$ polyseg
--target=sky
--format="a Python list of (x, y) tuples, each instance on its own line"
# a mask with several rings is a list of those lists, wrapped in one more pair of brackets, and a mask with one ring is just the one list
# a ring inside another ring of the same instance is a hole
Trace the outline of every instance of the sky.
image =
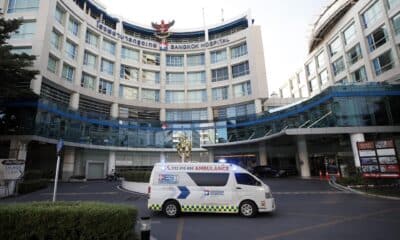
[(232, 0), (228, 1), (224, 0), (198, 0), (194, 1), (174, 0), (162, 1), (158, 0), (148, 1), (120, 0), (97, 0), (107, 8), (107, 12), (150, 27), (151, 22), (159, 22), (163, 19), (166, 21), (175, 20), (175, 25), (172, 29), (199, 28), (203, 27), (203, 13), (202, 9), (204, 8), (206, 25), (214, 25), (220, 23), (222, 18), (221, 9), (223, 9), (223, 16), (225, 20), (238, 16), (250, 9), (252, 18), (255, 19), (255, 24), (261, 26), (267, 77), (269, 89), (269, 94), (276, 90), (292, 75), (303, 65), (308, 53), (308, 43), (313, 23), (325, 7), (329, 4), (330, 0)]

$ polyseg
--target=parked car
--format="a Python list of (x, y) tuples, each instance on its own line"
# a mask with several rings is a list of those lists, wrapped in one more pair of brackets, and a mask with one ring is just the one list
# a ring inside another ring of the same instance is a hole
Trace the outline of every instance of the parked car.
[(264, 166), (260, 165), (262, 166), (257, 166), (253, 168), (253, 174), (260, 177), (279, 177), (288, 176), (288, 172), (282, 169), (272, 168), (274, 167), (268, 166)]

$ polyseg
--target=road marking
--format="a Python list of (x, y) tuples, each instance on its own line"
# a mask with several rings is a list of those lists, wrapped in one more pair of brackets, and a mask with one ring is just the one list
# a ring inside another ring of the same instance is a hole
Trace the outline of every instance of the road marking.
[(388, 209), (372, 213), (351, 217), (347, 217), (340, 219), (327, 222), (320, 224), (303, 227), (290, 230), (275, 234), (267, 236), (257, 238), (256, 240), (270, 240), (280, 238), (299, 233), (317, 229), (320, 228), (332, 226), (343, 223), (357, 220), (366, 219), (366, 218), (395, 211), (399, 211), (400, 209), (400, 208), (391, 208), (393, 209)]
[(310, 194), (350, 194), (352, 193), (346, 192), (342, 192), (336, 191), (338, 192), (332, 191), (298, 191), (294, 192), (272, 192), (273, 195), (291, 195)]
[(184, 218), (180, 218), (178, 224), (176, 239), (177, 240), (182, 240), (183, 231), (184, 227)]
[[(57, 193), (57, 195), (63, 195), (67, 196), (72, 195), (111, 195), (118, 194), (118, 192), (87, 192), (83, 193), (77, 192), (73, 192), (69, 193)], [(40, 195), (51, 195), (54, 193), (43, 193)]]

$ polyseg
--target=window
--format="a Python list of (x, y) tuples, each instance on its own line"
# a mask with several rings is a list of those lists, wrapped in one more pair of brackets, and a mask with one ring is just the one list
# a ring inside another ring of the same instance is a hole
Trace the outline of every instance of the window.
[(398, 36), (400, 35), (400, 13), (399, 13), (392, 18), (392, 22), (395, 34)]
[(351, 65), (355, 63), (359, 60), (362, 59), (362, 55), (360, 46), (358, 43), (356, 46), (349, 50), (346, 54), (347, 55), (348, 63)]
[(321, 52), (321, 53), (317, 55), (316, 60), (316, 64), (318, 68), (319, 69), (320, 69), (324, 67), (325, 67), (325, 57), (324, 52)]
[(123, 86), (125, 85), (120, 85), (119, 90), (119, 97), (124, 98), (122, 99), (133, 100), (137, 100), (138, 98), (138, 89), (133, 87)]
[(335, 76), (342, 72), (343, 70), (344, 72), (345, 67), (344, 60), (343, 62), (343, 57), (340, 57), (339, 59), (332, 63), (333, 72)]
[(381, 1), (376, 1), (373, 5), (362, 14), (362, 20), (365, 28), (369, 27), (369, 26), (374, 24), (378, 20), (382, 17), (383, 13), (382, 8), (383, 10), (383, 7)]
[(184, 59), (183, 55), (166, 55), (166, 65), (169, 66), (178, 67), (182, 67), (184, 64)]
[(218, 88), (213, 88), (212, 91), (212, 100), (216, 101), (219, 100), (223, 100), (228, 99), (228, 87), (220, 87)]
[(246, 173), (235, 173), (235, 177), (237, 184), (245, 185), (260, 186), (261, 186), (261, 183), (254, 178), (250, 175)]
[(229, 177), (229, 173), (201, 173), (189, 172), (188, 174), (197, 186), (219, 187), (225, 186), (227, 183)]
[(155, 102), (159, 102), (159, 90), (146, 89), (142, 89), (142, 100), (145, 101)]
[(135, 62), (138, 62), (139, 60), (139, 51), (131, 49), (126, 47), (122, 47), (121, 52), (121, 56), (122, 58), (127, 60), (131, 60)]
[(232, 66), (232, 74), (233, 78), (239, 77), (241, 76), (248, 75), (249, 73), (249, 64), (247, 60), (246, 62), (245, 62)]
[(183, 85), (184, 83), (184, 73), (168, 72), (166, 74), (166, 84), (173, 85)]
[(307, 77), (308, 76), (312, 76), (314, 75), (316, 70), (314, 61), (311, 61), (311, 62), (307, 64), (305, 69)]
[(125, 65), (121, 65), (120, 70), (120, 78), (129, 81), (138, 81), (139, 79), (139, 69), (131, 67)]
[(95, 34), (90, 31), (87, 31), (86, 34), (85, 42), (90, 45), (96, 47), (98, 46), (99, 37)]
[(166, 120), (169, 121), (196, 121), (207, 120), (207, 109), (197, 109), (193, 110), (167, 110), (166, 113)]
[(101, 64), (101, 72), (111, 75), (113, 75), (114, 71), (114, 63), (105, 59), (102, 59)]
[(312, 92), (317, 91), (319, 88), (318, 80), (319, 79), (315, 78), (311, 80), (310, 81), (310, 85), (309, 83), (310, 91)]
[(329, 44), (329, 47), (330, 55), (333, 56), (340, 51), (341, 46), (340, 39), (338, 36), (333, 42)]
[(365, 67), (364, 66), (355, 71), (351, 74), (352, 80), (354, 82), (364, 82), (368, 81), (367, 78)]
[(36, 22), (24, 22), (19, 26), (18, 30), (11, 35), (11, 39), (29, 39), (33, 38), (34, 33), (35, 35)]
[(160, 74), (159, 72), (144, 70), (142, 72), (142, 80), (147, 83), (159, 84), (160, 82)]
[(370, 52), (371, 52), (383, 45), (387, 42), (386, 30), (384, 26), (380, 27), (367, 36), (368, 43)]
[(198, 72), (188, 72), (187, 74), (188, 84), (191, 85), (198, 85), (205, 84), (206, 80), (206, 76), (205, 71), (202, 71)]
[(373, 60), (373, 63), (376, 76), (377, 76), (393, 68), (394, 66), (394, 64), (392, 58), (391, 51), (389, 50)]
[(56, 8), (55, 13), (55, 17), (56, 21), (62, 25), (64, 24), (65, 18), (65, 10), (61, 8), (61, 7), (57, 5)]
[(391, 9), (398, 5), (400, 2), (400, 0), (388, 0), (388, 5), (390, 10)]
[(30, 46), (28, 47), (14, 47), (11, 49), (11, 53), (14, 54), (21, 54), (26, 53), (24, 54), (32, 55), (32, 47)]
[(61, 47), (61, 42), (62, 38), (61, 34), (54, 30), (51, 32), (50, 39), (50, 43), (52, 47), (59, 50)]
[(221, 49), (223, 50), (214, 51), (210, 53), (211, 57), (211, 63), (216, 63), (224, 61), (227, 59), (226, 49)]
[(207, 94), (206, 90), (195, 90), (191, 91), (188, 91), (188, 102), (191, 103), (198, 103), (207, 102)]
[(103, 51), (104, 51), (112, 55), (115, 55), (116, 44), (113, 42), (106, 39), (103, 39), (102, 47)]
[(142, 58), (142, 62), (146, 64), (152, 65), (156, 65), (159, 66), (160, 64), (160, 55), (155, 53), (143, 52)]
[(62, 74), (62, 78), (63, 78), (68, 81), (71, 81), (72, 82), (74, 78), (75, 69), (71, 66), (67, 64), (64, 64), (63, 67)]
[(239, 97), (251, 95), (251, 85), (250, 81), (249, 81), (239, 84), (233, 86), (234, 95), (235, 97)]
[(235, 47), (232, 47), (231, 50), (231, 57), (232, 59), (237, 58), (242, 56), (247, 55), (247, 46), (246, 42), (243, 43)]
[(356, 31), (355, 24), (353, 23), (343, 31), (344, 42), (345, 44), (346, 45), (352, 42), (352, 41), (356, 39)]
[(321, 83), (322, 86), (326, 85), (328, 83), (329, 77), (328, 79), (328, 74), (327, 70), (323, 70), (325, 71), (322, 71), (319, 75)]
[(39, 0), (9, 0), (7, 13), (27, 12), (36, 11), (38, 10), (39, 4)]
[(229, 77), (228, 72), (228, 68), (226, 67), (221, 67), (223, 68), (215, 69), (211, 70), (212, 76), (212, 82), (222, 81), (223, 80), (227, 80)]
[(83, 63), (84, 65), (94, 69), (96, 69), (97, 65), (97, 59), (96, 55), (93, 54), (87, 51), (85, 51), (84, 54), (84, 59)]
[(95, 77), (85, 73), (82, 73), (81, 82), (81, 87), (93, 90), (95, 90)]
[(187, 65), (190, 66), (195, 66), (204, 65), (205, 63), (205, 57), (204, 53), (199, 54), (187, 55)]
[(48, 61), (47, 69), (51, 72), (55, 73), (56, 75), (58, 71), (58, 68), (59, 60), (55, 57), (51, 55), (50, 54)]
[(73, 43), (72, 42), (67, 40), (66, 43), (65, 48), (65, 52), (67, 56), (71, 59), (75, 59), (77, 54), (77, 45)]
[(78, 21), (72, 18), (69, 19), (68, 27), (68, 31), (73, 34), (73, 35), (78, 36), (79, 32), (79, 25), (80, 25)]
[(173, 91), (167, 90), (166, 93), (166, 103), (184, 103), (184, 91)]
[(113, 83), (102, 79), (100, 79), (99, 84), (99, 91), (98, 91), (99, 93), (107, 95), (112, 96), (113, 92)]

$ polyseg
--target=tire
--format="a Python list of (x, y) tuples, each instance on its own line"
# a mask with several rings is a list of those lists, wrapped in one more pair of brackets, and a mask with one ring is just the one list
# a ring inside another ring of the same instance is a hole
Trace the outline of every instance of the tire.
[(253, 203), (255, 202), (249, 201), (245, 201), (240, 204), (239, 211), (240, 215), (244, 216), (245, 217), (252, 218), (250, 217), (255, 217), (257, 213), (257, 206)]
[(171, 200), (173, 201), (167, 201), (163, 206), (163, 212), (166, 216), (170, 218), (174, 218), (179, 216), (181, 212), (179, 204), (175, 201)]

